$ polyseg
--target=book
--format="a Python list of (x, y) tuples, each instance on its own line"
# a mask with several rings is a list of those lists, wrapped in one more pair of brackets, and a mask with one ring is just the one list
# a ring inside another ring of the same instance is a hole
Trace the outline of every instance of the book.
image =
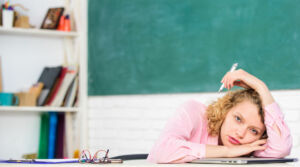
[(73, 135), (73, 126), (72, 113), (68, 112), (66, 112), (65, 115), (65, 135), (64, 144), (65, 142), (64, 147), (64, 157), (71, 158), (73, 157), (74, 148)]
[(76, 94), (77, 93), (78, 85), (78, 75), (73, 81), (67, 93), (64, 103), (64, 107), (72, 107), (74, 103)]
[(60, 74), (62, 69), (62, 66), (57, 66), (59, 67), (45, 67), (42, 72), (39, 79), (38, 78), (38, 82), (42, 82), (44, 85), (42, 90), (38, 99), (37, 105), (39, 106), (43, 106), (44, 105), (47, 98), (51, 90), (52, 89), (57, 78)]
[(74, 80), (76, 75), (77, 75), (77, 71), (72, 68), (73, 67), (68, 67), (67, 73), (66, 73), (65, 77), (64, 77), (62, 82), (58, 89), (58, 91), (54, 96), (54, 98), (50, 104), (49, 102), (49, 105), (55, 107), (59, 107), (61, 106), (66, 95), (68, 89), (71, 85), (72, 81)]
[(50, 94), (48, 99), (46, 101), (46, 105), (51, 105), (51, 104), (53, 101), (60, 88), (62, 83), (63, 83), (64, 78), (66, 75), (68, 71), (68, 68), (67, 67), (63, 67), (61, 72), (55, 83), (53, 88)]
[(57, 125), (57, 121), (58, 117), (56, 112), (49, 112), (49, 137), (48, 141), (49, 139), (48, 146), (48, 159), (52, 159), (55, 158), (55, 148), (56, 137)]
[(65, 113), (58, 113), (57, 131), (56, 138), (55, 154), (55, 158), (61, 159), (64, 158), (64, 142), (65, 126)]
[(49, 115), (48, 113), (44, 113), (41, 115), (41, 119), (40, 134), (39, 143), (38, 158), (40, 159), (44, 159), (48, 158), (48, 138), (49, 132)]

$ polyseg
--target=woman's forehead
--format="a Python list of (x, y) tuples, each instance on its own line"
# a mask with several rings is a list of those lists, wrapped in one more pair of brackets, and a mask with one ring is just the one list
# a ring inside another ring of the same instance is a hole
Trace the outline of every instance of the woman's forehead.
[(258, 126), (259, 125), (263, 126), (263, 123), (261, 121), (261, 115), (259, 114), (259, 110), (257, 106), (251, 102), (249, 101), (243, 101), (231, 109), (230, 113), (233, 114), (239, 114), (239, 116), (243, 117), (247, 123), (254, 126), (254, 125)]

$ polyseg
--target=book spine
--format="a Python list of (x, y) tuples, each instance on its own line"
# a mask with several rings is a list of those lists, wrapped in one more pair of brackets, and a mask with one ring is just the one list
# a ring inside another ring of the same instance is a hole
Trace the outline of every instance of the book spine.
[(58, 118), (57, 129), (56, 146), (55, 153), (56, 151), (55, 156), (55, 158), (59, 158), (60, 159), (64, 158), (64, 151), (63, 153), (64, 145), (64, 141), (65, 125), (65, 113), (58, 113)]
[(47, 103), (45, 104), (47, 105), (51, 105), (60, 88), (62, 83), (63, 83), (64, 77), (66, 76), (68, 69), (67, 67), (64, 67), (62, 70), (61, 74), (60, 74), (58, 82), (55, 88), (54, 89), (52, 94), (51, 94), (49, 99)]
[(53, 112), (50, 112), (49, 115), (49, 136), (48, 153), (48, 159), (52, 159), (55, 158), (55, 144), (56, 138), (57, 122), (57, 113)]
[(47, 113), (43, 113), (41, 116), (41, 123), (40, 134), (39, 145), (38, 158), (41, 159), (47, 159), (48, 157), (48, 142), (49, 122), (49, 114)]

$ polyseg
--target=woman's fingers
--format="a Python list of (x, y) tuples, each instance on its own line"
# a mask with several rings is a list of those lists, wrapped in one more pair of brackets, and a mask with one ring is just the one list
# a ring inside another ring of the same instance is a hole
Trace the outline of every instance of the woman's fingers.
[(224, 81), (223, 83), (225, 88), (227, 88), (227, 78), (225, 76)]
[(238, 76), (235, 76), (238, 74), (237, 71), (232, 71), (234, 72), (227, 72), (224, 76), (221, 81), (221, 83), (223, 83), (225, 88), (229, 90), (236, 85), (233, 83), (237, 80)]
[(229, 72), (228, 75), (228, 81), (227, 79), (228, 84), (228, 88), (226, 89), (230, 90), (234, 85), (233, 84), (235, 80), (235, 78), (233, 72)]
[(238, 79), (241, 77), (238, 75), (241, 75), (241, 72), (237, 71), (232, 71), (234, 72), (227, 72), (223, 78), (222, 77), (221, 83), (223, 83), (225, 88), (229, 90), (235, 86), (237, 86), (242, 87), (248, 89), (246, 88), (250, 88), (246, 83)]

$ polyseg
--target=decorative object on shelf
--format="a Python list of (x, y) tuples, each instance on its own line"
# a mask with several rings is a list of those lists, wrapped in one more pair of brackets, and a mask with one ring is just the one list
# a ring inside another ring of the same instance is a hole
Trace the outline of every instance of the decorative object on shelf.
[(59, 24), (57, 30), (61, 31), (65, 31), (70, 32), (71, 30), (70, 15), (69, 16), (68, 14), (64, 16), (63, 14), (60, 18)]
[(41, 26), (41, 29), (57, 29), (60, 17), (62, 16), (64, 9), (63, 7), (59, 8), (52, 8), (48, 9), (48, 11), (45, 17)]
[(30, 28), (34, 27), (30, 25), (29, 22), (29, 17), (27, 16), (21, 15), (17, 12), (15, 12), (16, 16), (15, 18), (16, 18), (15, 22), (14, 26), (15, 25), (14, 27), (25, 28)]
[(65, 31), (63, 30), (64, 28), (65, 17), (63, 14), (60, 18), (59, 23), (57, 29), (57, 30), (61, 31)]
[(22, 158), (27, 159), (37, 159), (37, 153), (30, 153), (22, 155)]
[(18, 92), (20, 93), (16, 93), (16, 95), (19, 99), (19, 106), (36, 106), (36, 99), (37, 99), (35, 95), (36, 94), (25, 92)]
[(14, 27), (25, 28), (32, 28), (35, 26), (30, 25), (29, 21), (29, 17), (25, 15), (21, 15), (18, 11), (17, 13), (16, 7), (20, 7), (23, 11), (27, 12), (30, 10), (26, 8), (21, 4), (13, 4), (15, 5), (11, 5), (15, 8), (15, 14)]
[(12, 28), (13, 26), (14, 14), (14, 10), (13, 6), (12, 6), (7, 2), (6, 2), (3, 9), (2, 10), (2, 24), (4, 28)]
[(15, 95), (12, 93), (2, 93), (4, 92), (0, 93), (0, 105), (3, 106), (15, 106), (19, 104), (19, 98)]
[(35, 84), (30, 88), (31, 89), (27, 92), (22, 92), (16, 93), (16, 97), (17, 95), (19, 99), (19, 106), (36, 106), (37, 104), (37, 99), (39, 96), (41, 92), (44, 85), (42, 82), (40, 82)]

